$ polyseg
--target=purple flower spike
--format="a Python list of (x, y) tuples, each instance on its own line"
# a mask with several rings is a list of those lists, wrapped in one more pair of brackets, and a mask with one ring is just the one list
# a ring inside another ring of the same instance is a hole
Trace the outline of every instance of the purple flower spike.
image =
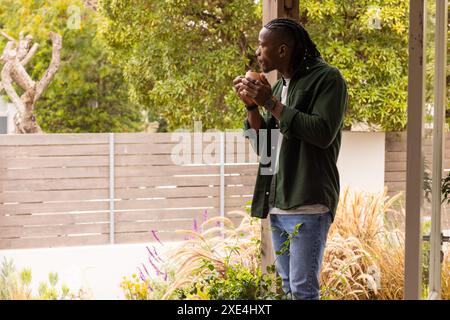
[(139, 276), (141, 280), (145, 282), (145, 278), (140, 268), (139, 267), (137, 268), (139, 272)]
[(150, 250), (147, 246), (147, 250), (152, 258), (156, 260), (157, 260), (155, 256)]
[(203, 218), (202, 222), (205, 222), (207, 220), (207, 216), (208, 214), (206, 209), (204, 209), (202, 216), (202, 220)]
[(193, 223), (193, 230), (196, 232), (198, 232), (198, 226), (197, 219), (194, 218)]
[(162, 243), (157, 235), (157, 231), (155, 230), (151, 230), (151, 232), (154, 238), (162, 245), (164, 244)]
[(143, 267), (147, 275), (150, 276), (150, 275), (145, 265), (142, 263), (142, 267)]
[(155, 260), (160, 260), (158, 261), (163, 262), (163, 260), (159, 255), (157, 252), (156, 248), (153, 246), (154, 253), (153, 253), (156, 258), (158, 258)]
[(166, 272), (165, 271), (164, 277), (164, 281), (167, 281), (168, 277), (168, 273)]
[(148, 285), (148, 289), (151, 291), (153, 291), (153, 288), (151, 286), (149, 282)]
[(149, 259), (148, 259), (150, 263), (157, 273), (157, 275), (161, 274), (162, 273), (158, 268), (153, 262), (149, 256)]

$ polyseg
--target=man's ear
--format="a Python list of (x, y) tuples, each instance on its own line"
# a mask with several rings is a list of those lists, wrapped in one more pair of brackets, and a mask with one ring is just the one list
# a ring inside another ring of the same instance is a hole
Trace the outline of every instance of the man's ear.
[(279, 51), (279, 54), (280, 58), (284, 58), (287, 54), (288, 50), (289, 49), (287, 45), (283, 43), (284, 44), (281, 44), (278, 51)]

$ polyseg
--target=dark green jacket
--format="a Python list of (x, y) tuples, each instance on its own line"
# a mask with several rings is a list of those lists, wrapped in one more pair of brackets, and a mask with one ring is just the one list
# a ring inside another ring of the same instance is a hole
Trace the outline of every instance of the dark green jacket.
[[(341, 133), (345, 111), (347, 106), (347, 88), (346, 83), (338, 69), (327, 64), (320, 58), (307, 62), (308, 70), (302, 75), (292, 76), (288, 90), (287, 102), (279, 121), (269, 112), (264, 112), (262, 129), (267, 129), (266, 137), (262, 135), (265, 130), (260, 130), (260, 134), (256, 135), (249, 125), (248, 120), (244, 121), (244, 135), (249, 138), (254, 149), (260, 157), (260, 160), (251, 209), (251, 215), (255, 217), (266, 218), (270, 208), (274, 206), (285, 210), (294, 208), (301, 205), (320, 204), (327, 206), (330, 210), (334, 220), (340, 191), (339, 173), (336, 165), (341, 143)], [(275, 158), (277, 142), (275, 133), (271, 133), (270, 129), (279, 129), (283, 136), (279, 159), (279, 171), (275, 174), (267, 174)], [(281, 95), (283, 82), (281, 78), (273, 87), (273, 93), (281, 102)]]

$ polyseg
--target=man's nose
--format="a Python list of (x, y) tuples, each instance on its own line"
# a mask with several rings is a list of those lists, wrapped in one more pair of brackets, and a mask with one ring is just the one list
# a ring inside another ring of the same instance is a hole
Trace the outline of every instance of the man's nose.
[(256, 52), (255, 50), (255, 55), (258, 56), (259, 56), (260, 52), (260, 48), (257, 48)]

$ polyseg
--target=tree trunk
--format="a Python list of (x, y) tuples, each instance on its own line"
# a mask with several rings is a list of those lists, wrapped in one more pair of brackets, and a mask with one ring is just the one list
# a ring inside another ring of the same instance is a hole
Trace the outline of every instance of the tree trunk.
[[(42, 131), (36, 120), (34, 113), (34, 106), (55, 75), (60, 65), (60, 51), (62, 47), (62, 40), (60, 35), (52, 32), (49, 34), (53, 45), (52, 58), (49, 66), (42, 79), (37, 82), (33, 81), (24, 68), (38, 49), (37, 43), (31, 46), (32, 38), (31, 34), (25, 38), (23, 32), (20, 33), (18, 41), (3, 32), (1, 34), (9, 40), (0, 59), (5, 63), (2, 69), (1, 73), (0, 92), (4, 90), (13, 103), (17, 107), (17, 112), (14, 118), (15, 128), (15, 133), (41, 133)], [(13, 86), (14, 82), (26, 92), (19, 97)]]

